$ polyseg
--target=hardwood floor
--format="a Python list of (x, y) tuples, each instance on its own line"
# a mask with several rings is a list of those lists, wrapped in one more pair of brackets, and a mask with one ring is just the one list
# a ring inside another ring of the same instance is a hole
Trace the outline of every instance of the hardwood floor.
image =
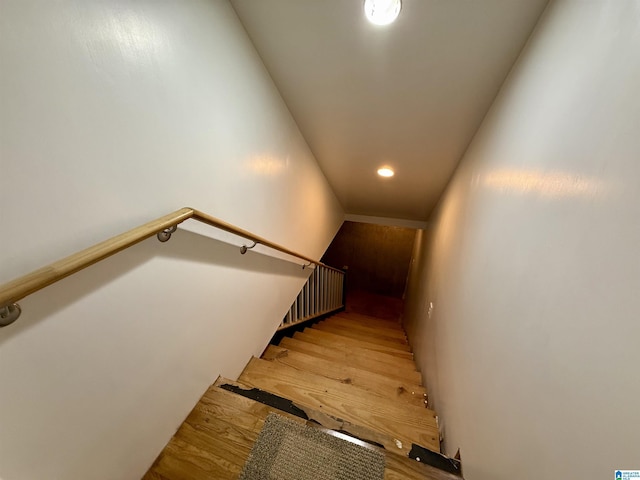
[[(422, 385), (404, 331), (396, 322), (354, 313), (341, 313), (295, 335), (267, 348), (261, 359), (251, 358), (237, 381), (221, 378), (209, 388), (143, 478), (147, 480), (166, 480), (233, 479), (237, 478), (269, 413), (274, 412), (299, 422), (348, 433), (368, 442), (379, 445), (386, 458), (385, 480), (409, 479), (452, 480), (461, 477), (409, 458), (410, 451), (418, 445), (439, 453), (439, 438), (436, 414), (425, 407), (426, 388)], [(446, 463), (450, 460), (432, 452), (433, 457)]]

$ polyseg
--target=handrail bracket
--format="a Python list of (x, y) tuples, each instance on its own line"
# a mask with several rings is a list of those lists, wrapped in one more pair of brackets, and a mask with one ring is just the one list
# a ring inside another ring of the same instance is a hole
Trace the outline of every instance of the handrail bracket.
[(161, 231), (157, 233), (157, 237), (160, 242), (166, 242), (170, 239), (172, 234), (178, 229), (177, 225), (174, 225)]
[(257, 241), (253, 241), (253, 244), (249, 246), (245, 245), (242, 245), (240, 248), (240, 252), (242, 255), (246, 254), (249, 249), (253, 249), (258, 243)]
[(14, 322), (20, 317), (21, 313), (21, 309), (20, 304), (15, 303), (0, 306), (0, 328), (10, 325)]

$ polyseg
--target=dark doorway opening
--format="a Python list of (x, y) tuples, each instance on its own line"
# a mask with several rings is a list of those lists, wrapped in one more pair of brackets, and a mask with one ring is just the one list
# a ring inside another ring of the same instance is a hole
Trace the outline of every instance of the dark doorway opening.
[(346, 293), (347, 299), (346, 310), (384, 318), (399, 319), (403, 309), (403, 300), (416, 232), (416, 229), (357, 222), (345, 221), (338, 233), (322, 258), (322, 262), (337, 268), (347, 268)]

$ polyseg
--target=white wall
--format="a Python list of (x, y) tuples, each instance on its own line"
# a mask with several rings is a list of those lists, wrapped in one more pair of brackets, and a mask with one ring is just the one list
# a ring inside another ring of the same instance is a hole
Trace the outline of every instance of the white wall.
[[(640, 94), (640, 2), (632, 0), (555, 1), (549, 7), (466, 154), (435, 215), (432, 232), (426, 232), (413, 269), (406, 324), (435, 406), (443, 419), (448, 454), (460, 447), (467, 480), (534, 480), (560, 478), (599, 480), (613, 477), (614, 469), (640, 469), (640, 376), (639, 372), (640, 312)], [(429, 302), (435, 306), (428, 317)]]
[[(343, 212), (227, 1), (41, 1), (0, 0), (0, 283), (183, 206), (192, 206), (312, 257), (320, 257), (342, 221)], [(15, 324), (0, 331), (0, 476), (3, 480), (62, 479), (139, 479), (205, 389), (220, 374), (235, 378), (251, 355), (259, 355), (308, 274), (298, 265), (253, 251), (241, 257), (236, 246), (243, 242), (207, 229), (207, 233), (225, 241), (213, 240), (187, 225), (167, 245), (150, 240), (22, 301), (23, 317)]]

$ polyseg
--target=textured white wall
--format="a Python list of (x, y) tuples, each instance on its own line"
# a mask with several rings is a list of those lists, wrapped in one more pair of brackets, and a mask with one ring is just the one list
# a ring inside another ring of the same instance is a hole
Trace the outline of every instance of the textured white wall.
[[(640, 469), (640, 380), (638, 357), (640, 341), (640, 250), (640, 134), (640, 94), (640, 2), (629, 0), (558, 0), (551, 4), (475, 138), (445, 194), (414, 265), (407, 312), (407, 326), (432, 397), (444, 423), (448, 454), (460, 447), (467, 480), (535, 480), (557, 478), (599, 480), (613, 477), (614, 469)], [(435, 305), (429, 319), (429, 302)]]
[[(183, 206), (192, 206), (310, 256), (320, 257), (341, 223), (343, 212), (227, 1), (69, 1), (65, 2), (0, 0), (0, 225), (0, 283)], [(296, 264), (254, 252), (242, 256), (227, 241), (240, 245), (240, 239), (185, 224), (169, 243), (146, 242), (22, 301), (24, 315), (16, 324), (0, 330), (0, 477), (4, 480), (59, 479), (139, 479), (205, 389), (220, 374), (235, 378), (251, 355), (260, 353), (308, 274)]]

